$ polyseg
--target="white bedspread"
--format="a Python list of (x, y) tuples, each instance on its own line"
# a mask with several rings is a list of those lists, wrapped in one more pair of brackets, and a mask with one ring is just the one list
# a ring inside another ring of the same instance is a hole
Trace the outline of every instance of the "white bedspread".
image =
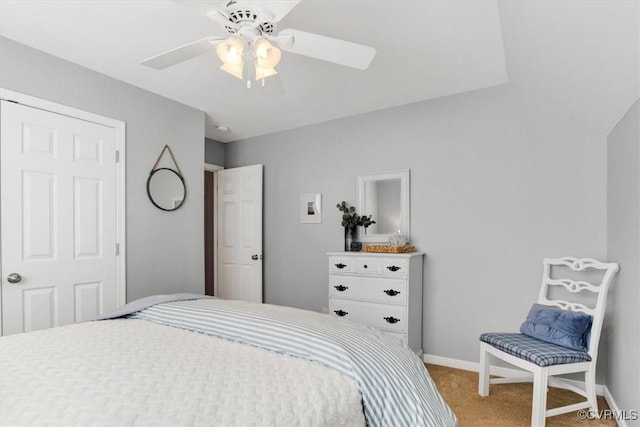
[(132, 317), (201, 333), (269, 350), (278, 353), (315, 362), (332, 369), (355, 381), (361, 394), (366, 422), (372, 427), (416, 427), (457, 426), (457, 419), (440, 394), (425, 368), (423, 362), (410, 350), (375, 328), (305, 310), (273, 305), (218, 299), (206, 299), (171, 301), (160, 303), (154, 298), (150, 304), (143, 304), (145, 299), (140, 300), (134, 304)]
[(126, 425), (293, 426), (356, 426), (365, 424), (359, 392), (355, 383), (338, 372), (311, 362), (204, 335), (134, 319), (117, 319), (78, 324), (42, 331), (3, 337), (0, 342), (0, 422), (2, 426), (25, 425), (43, 425), (122, 426)]

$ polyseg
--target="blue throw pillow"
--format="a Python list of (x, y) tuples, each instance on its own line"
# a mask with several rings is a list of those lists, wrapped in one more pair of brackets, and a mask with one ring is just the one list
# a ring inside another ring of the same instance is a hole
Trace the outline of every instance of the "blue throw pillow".
[(538, 304), (534, 304), (529, 312), (526, 321), (520, 326), (520, 332), (524, 334), (544, 341), (580, 351), (587, 351), (592, 320), (592, 316), (587, 314)]

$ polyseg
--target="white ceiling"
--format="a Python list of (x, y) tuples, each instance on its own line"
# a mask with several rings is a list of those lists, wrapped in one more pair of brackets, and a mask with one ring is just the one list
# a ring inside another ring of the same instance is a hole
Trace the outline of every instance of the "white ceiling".
[[(285, 52), (278, 68), (280, 80), (267, 79), (267, 87), (247, 90), (242, 82), (217, 69), (221, 64), (213, 52), (158, 72), (138, 64), (144, 58), (207, 36), (227, 34), (215, 23), (172, 1), (75, 0), (65, 1), (0, 0), (0, 35), (207, 112), (206, 136), (226, 142), (343, 117), (506, 83), (507, 79), (527, 89), (532, 97), (545, 97), (597, 131), (607, 133), (638, 97), (638, 26), (638, 1), (499, 1), (480, 0), (366, 1), (304, 0), (279, 23), (277, 29), (293, 28), (376, 47), (377, 54), (368, 70), (361, 71)], [(216, 129), (219, 124), (231, 129), (225, 134)]]

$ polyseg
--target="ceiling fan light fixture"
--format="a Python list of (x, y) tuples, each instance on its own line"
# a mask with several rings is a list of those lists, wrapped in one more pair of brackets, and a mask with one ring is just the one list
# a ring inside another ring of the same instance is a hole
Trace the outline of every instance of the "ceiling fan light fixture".
[(254, 43), (254, 54), (256, 63), (256, 67), (271, 69), (275, 68), (279, 62), (281, 58), (281, 52), (278, 48), (273, 46), (269, 41), (264, 38), (258, 38)]
[(216, 51), (220, 59), (225, 65), (236, 66), (242, 66), (244, 49), (244, 42), (239, 36), (232, 36), (217, 45)]

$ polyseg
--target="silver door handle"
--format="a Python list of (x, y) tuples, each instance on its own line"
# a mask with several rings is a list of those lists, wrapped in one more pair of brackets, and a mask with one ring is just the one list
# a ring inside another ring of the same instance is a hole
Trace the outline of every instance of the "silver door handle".
[(7, 276), (7, 281), (12, 284), (19, 283), (22, 279), (21, 275), (17, 273), (12, 273)]

